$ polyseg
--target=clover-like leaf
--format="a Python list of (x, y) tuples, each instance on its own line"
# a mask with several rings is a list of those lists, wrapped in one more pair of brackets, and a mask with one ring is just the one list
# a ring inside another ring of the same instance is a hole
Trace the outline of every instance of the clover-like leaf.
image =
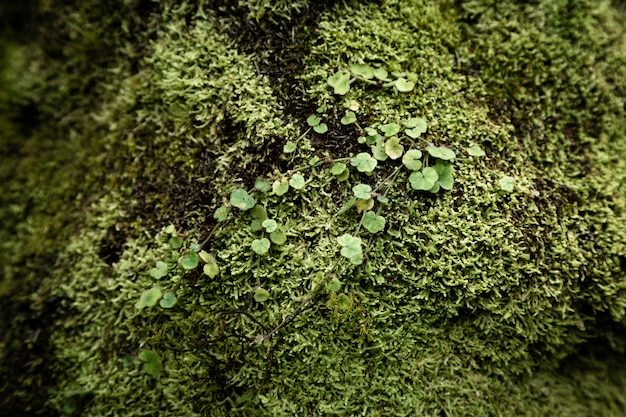
[(327, 79), (327, 83), (334, 89), (334, 93), (340, 95), (345, 95), (349, 91), (350, 87), (350, 74), (346, 72), (338, 72)]
[(331, 174), (336, 176), (340, 175), (346, 170), (347, 166), (343, 163), (337, 162), (339, 163), (335, 163), (331, 169)]
[(321, 123), (318, 125), (313, 127), (313, 130), (318, 133), (321, 134), (325, 133), (328, 131), (328, 127), (326, 123)]
[(295, 173), (291, 178), (289, 181), (289, 185), (293, 188), (297, 190), (300, 190), (304, 188), (306, 183), (305, 178), (299, 173)]
[(358, 154), (351, 159), (351, 165), (355, 166), (359, 172), (370, 173), (376, 168), (377, 164), (377, 160), (373, 158), (370, 154), (364, 152)]
[(351, 64), (350, 68), (353, 74), (357, 76), (360, 76), (366, 79), (370, 79), (374, 77), (374, 69), (370, 66), (366, 64)]
[(370, 194), (372, 190), (370, 186), (366, 184), (358, 184), (352, 188), (353, 193), (357, 198), (367, 200), (371, 198), (371, 194)]
[(289, 180), (286, 178), (282, 178), (284, 179), (274, 181), (272, 185), (272, 190), (275, 195), (280, 196), (284, 195), (288, 191), (289, 187)]
[(222, 222), (226, 220), (228, 216), (229, 212), (229, 208), (226, 206), (220, 206), (215, 212), (213, 216), (218, 222)]
[(395, 135), (399, 133), (401, 128), (401, 126), (395, 123), (389, 123), (380, 127), (381, 131), (385, 134), (386, 137), (390, 137)]
[(345, 116), (341, 118), (340, 122), (344, 125), (348, 125), (353, 123), (357, 121), (356, 114), (352, 111), (346, 111)]
[(483, 149), (479, 146), (478, 145), (474, 145), (468, 148), (467, 147), (467, 151), (470, 156), (477, 157), (481, 157), (486, 155), (486, 154)]
[(437, 183), (445, 190), (451, 190), (454, 182), (453, 175), (453, 168), (451, 164), (442, 160), (438, 160), (434, 168), (438, 174), (438, 178)]
[(252, 241), (251, 248), (252, 250), (259, 255), (261, 255), (266, 254), (269, 250), (271, 244), (269, 239), (265, 238), (260, 238), (262, 239), (256, 239)]
[(279, 229), (276, 230), (270, 233), (270, 238), (271, 242), (278, 245), (282, 245), (286, 242), (287, 236), (285, 232), (279, 228)]
[(417, 138), (427, 131), (427, 124), (425, 119), (415, 117), (417, 118), (411, 118), (404, 123), (407, 128), (405, 131), (406, 134), (414, 139)]
[(183, 241), (180, 237), (176, 236), (174, 236), (170, 238), (168, 242), (172, 249), (178, 249), (182, 246), (183, 242)]
[(267, 193), (271, 190), (271, 186), (267, 181), (263, 180), (256, 180), (255, 183), (254, 188), (259, 191), (263, 193)]
[(372, 154), (376, 160), (381, 161), (385, 161), (388, 157), (388, 156), (385, 150), (385, 145), (382, 139), (383, 138), (379, 136), (379, 138), (371, 149), (372, 150)]
[(347, 295), (342, 293), (338, 295), (337, 300), (337, 307), (342, 310), (348, 310), (350, 307), (350, 299)]
[(149, 271), (149, 275), (156, 279), (160, 279), (168, 274), (168, 264), (162, 261), (157, 261), (155, 267), (154, 267)]
[(278, 227), (278, 223), (275, 220), (271, 219), (267, 219), (261, 223), (264, 229), (265, 227), (266, 232), (270, 233), (275, 231)]
[(236, 189), (231, 193), (230, 198), (230, 204), (244, 211), (252, 208), (256, 203), (255, 199), (247, 193), (247, 191), (243, 189)]
[(166, 308), (167, 309), (171, 308), (177, 303), (177, 299), (174, 293), (170, 292), (168, 292), (163, 295), (163, 297), (159, 303), (162, 308)]
[(144, 371), (151, 376), (156, 377), (162, 372), (163, 368), (160, 357), (156, 351), (147, 349), (142, 349), (138, 356), (141, 361), (144, 362)]
[(307, 119), (307, 124), (312, 127), (319, 125), (321, 122), (321, 118), (316, 115), (310, 115)]
[(439, 147), (433, 146), (428, 146), (426, 149), (429, 154), (434, 157), (444, 160), (453, 160), (456, 156), (455, 152), (450, 149), (446, 147), (440, 146)]
[(403, 154), (404, 148), (400, 143), (400, 140), (396, 135), (385, 142), (385, 153), (393, 160), (400, 158)]
[(422, 166), (421, 157), (422, 159), (422, 152), (415, 149), (411, 149), (406, 152), (402, 158), (402, 162), (406, 167), (408, 169), (414, 171), (418, 171)]
[(255, 205), (249, 212), (251, 217), (255, 219), (260, 220), (261, 222), (267, 218), (267, 214), (265, 208), (261, 205)]
[(372, 211), (368, 211), (364, 214), (362, 223), (365, 228), (371, 233), (373, 234), (384, 230), (386, 222), (384, 218)]
[(389, 81), (388, 77), (388, 73), (386, 69), (382, 68), (376, 68), (374, 71), (374, 75), (378, 80), (385, 81)]
[(345, 234), (337, 238), (338, 243), (342, 246), (341, 255), (348, 259), (352, 264), (358, 265), (362, 263), (362, 259), (361, 238), (353, 236), (349, 234)]
[(257, 288), (255, 291), (254, 297), (255, 301), (260, 302), (258, 303), (263, 303), (269, 299), (270, 295), (269, 291), (266, 290), (262, 288)]
[(421, 171), (417, 172), (413, 172), (409, 177), (409, 181), (413, 189), (417, 190), (421, 190), (425, 191), (430, 190), (434, 187), (439, 177), (435, 169), (431, 167), (426, 167)]
[(333, 277), (333, 279), (331, 281), (326, 284), (326, 290), (331, 291), (337, 292), (341, 288), (341, 284), (340, 280), (336, 277)]
[(151, 288), (142, 292), (139, 299), (135, 304), (135, 308), (140, 310), (146, 307), (153, 307), (162, 296), (162, 292), (159, 286), (155, 286)]
[(289, 140), (283, 147), (283, 153), (291, 153), (296, 151), (297, 147), (295, 143)]
[(205, 275), (209, 276), (209, 278), (215, 278), (219, 273), (219, 267), (215, 258), (213, 255), (204, 251), (200, 251), (198, 254), (205, 263), (203, 267), (203, 271)]
[(407, 92), (411, 91), (415, 87), (415, 83), (411, 81), (409, 81), (402, 77), (401, 77), (396, 80), (395, 79), (394, 85), (399, 92)]
[(498, 180), (500, 189), (503, 191), (510, 192), (514, 191), (515, 183), (515, 181), (513, 177), (509, 176), (505, 176)]
[(195, 269), (198, 265), (200, 259), (197, 253), (196, 253), (192, 251), (187, 253), (181, 257), (180, 262), (182, 267), (186, 270), (188, 270)]

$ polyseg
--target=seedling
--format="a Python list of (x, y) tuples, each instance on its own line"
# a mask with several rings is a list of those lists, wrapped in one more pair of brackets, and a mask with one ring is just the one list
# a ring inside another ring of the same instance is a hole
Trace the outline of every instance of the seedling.
[(321, 122), (321, 118), (316, 115), (310, 115), (307, 119), (307, 124), (312, 127), (319, 125)]
[(349, 91), (350, 87), (350, 74), (346, 72), (338, 72), (327, 79), (327, 83), (334, 89), (334, 93), (340, 95), (345, 95)]
[(363, 219), (362, 221), (363, 227), (373, 234), (384, 230), (386, 223), (384, 217), (381, 216), (372, 211), (368, 211), (363, 215)]
[(424, 133), (425, 133), (427, 129), (427, 125), (426, 121), (422, 118), (412, 118), (403, 123), (407, 128), (405, 131), (406, 134), (412, 138), (416, 139)]
[(377, 165), (377, 161), (370, 154), (362, 152), (358, 154), (353, 158), (351, 160), (351, 165), (356, 167), (359, 172), (370, 173), (375, 169)]
[(456, 156), (455, 152), (448, 148), (441, 146), (442, 147), (428, 146), (425, 150), (433, 157), (448, 161), (454, 159)]
[(347, 295), (342, 293), (338, 295), (337, 300), (337, 307), (341, 310), (345, 311), (349, 309), (350, 307), (350, 299)]
[(411, 91), (415, 87), (415, 83), (411, 81), (409, 81), (402, 77), (401, 77), (396, 80), (395, 80), (393, 84), (399, 92), (407, 92)]
[(304, 177), (299, 173), (295, 173), (291, 178), (289, 181), (289, 185), (293, 188), (297, 190), (300, 190), (304, 188), (306, 183)]
[(251, 248), (252, 250), (259, 255), (263, 255), (267, 253), (269, 250), (271, 244), (269, 239), (265, 238), (260, 238), (262, 239), (256, 239), (252, 241)]
[(192, 251), (187, 253), (181, 257), (180, 262), (181, 266), (186, 270), (190, 270), (195, 269), (198, 265), (200, 259), (197, 253), (196, 253)]
[(400, 139), (396, 136), (395, 136), (387, 140), (385, 144), (385, 152), (393, 161), (399, 158), (403, 155), (404, 147), (400, 143)]
[(219, 267), (215, 258), (212, 254), (210, 254), (205, 251), (198, 252), (198, 256), (205, 262), (203, 269), (204, 274), (211, 278), (216, 277), (219, 273)]
[(349, 234), (345, 234), (337, 238), (337, 242), (342, 246), (341, 255), (348, 259), (352, 264), (357, 265), (361, 265), (363, 256), (361, 246), (361, 238), (353, 236)]
[(163, 297), (160, 302), (160, 306), (163, 308), (168, 309), (172, 308), (177, 302), (177, 298), (176, 298), (175, 294), (171, 293), (172, 292), (168, 292), (163, 295)]
[(213, 216), (218, 222), (222, 222), (226, 220), (228, 216), (229, 212), (229, 208), (226, 206), (220, 206), (215, 212)]
[(270, 233), (275, 231), (278, 227), (278, 225), (276, 221), (272, 219), (265, 219), (267, 220), (263, 221), (262, 226), (265, 230), (266, 232)]
[(331, 169), (331, 174), (337, 176), (341, 175), (342, 173), (346, 171), (347, 167), (344, 163), (336, 162)]
[(283, 147), (283, 153), (293, 153), (297, 148), (297, 146), (295, 142), (291, 141), (287, 141)]
[(514, 178), (510, 176), (505, 176), (498, 180), (500, 190), (507, 192), (511, 192), (514, 190), (515, 182)]
[(144, 364), (144, 369), (146, 373), (154, 377), (156, 377), (162, 372), (163, 368), (159, 355), (153, 350), (143, 349), (139, 354), (139, 358)]
[(283, 245), (286, 241), (287, 237), (285, 232), (281, 229), (280, 228), (270, 233), (270, 239), (272, 243), (279, 245)]
[(145, 291), (140, 295), (139, 300), (135, 303), (135, 308), (139, 310), (143, 309), (145, 307), (153, 307), (162, 296), (162, 292), (159, 286), (155, 286)]
[(272, 185), (272, 189), (273, 193), (277, 196), (281, 196), (288, 192), (289, 186), (289, 180), (285, 178), (282, 178), (284, 179), (274, 181)]
[(477, 145), (474, 145), (469, 148), (467, 148), (467, 151), (470, 156), (477, 157), (481, 157), (486, 155), (486, 153), (482, 149), (481, 147)]
[(258, 191), (265, 193), (269, 192), (271, 190), (271, 186), (267, 181), (263, 180), (256, 180), (254, 188)]
[(375, 74), (375, 73), (374, 69), (370, 66), (366, 64), (351, 64), (350, 68), (352, 72), (355, 76), (359, 76), (367, 80), (374, 78)]
[(269, 299), (270, 297), (270, 293), (266, 290), (262, 288), (257, 288), (255, 291), (254, 297), (255, 301), (260, 302), (258, 303), (263, 303)]
[(402, 158), (402, 162), (406, 168), (412, 171), (417, 171), (422, 168), (422, 164), (421, 160), (422, 156), (422, 152), (418, 150), (414, 149), (409, 149)]
[(243, 189), (236, 189), (231, 193), (230, 200), (231, 205), (236, 207), (243, 211), (251, 209), (256, 203), (255, 199), (247, 193), (247, 191)]
[(326, 290), (328, 291), (332, 291), (336, 292), (340, 290), (341, 286), (341, 283), (337, 277), (335, 277), (327, 284), (326, 285)]
[(388, 76), (388, 72), (383, 68), (378, 68), (374, 70), (374, 76), (381, 81), (389, 81)]
[(385, 151), (385, 146), (381, 136), (379, 136), (374, 146), (371, 148), (374, 158), (379, 161), (385, 161), (388, 157), (387, 153)]
[(156, 279), (158, 279), (162, 278), (168, 274), (168, 264), (162, 261), (157, 261), (155, 267), (154, 267), (150, 270), (149, 275)]
[[(453, 169), (451, 164), (442, 160), (438, 160), (434, 167), (438, 175), (437, 183), (445, 190), (451, 190), (454, 182), (453, 175)], [(429, 190), (433, 192), (437, 192), (438, 190), (431, 190)]]
[(371, 194), (370, 194), (372, 190), (370, 186), (366, 184), (358, 184), (352, 188), (354, 196), (360, 199), (367, 200), (371, 199)]
[(183, 241), (180, 237), (176, 236), (174, 236), (170, 238), (168, 242), (172, 249), (178, 249), (182, 246), (183, 242)]
[(426, 167), (421, 171), (417, 172), (413, 172), (409, 177), (409, 181), (412, 188), (416, 190), (420, 190), (425, 191), (432, 189), (435, 185), (439, 177), (436, 170), (431, 167)]
[(357, 118), (356, 119), (356, 114), (352, 111), (346, 111), (345, 116), (341, 118), (340, 122), (344, 125), (348, 125), (356, 122)]
[(399, 133), (401, 128), (401, 126), (395, 123), (390, 123), (384, 125), (380, 127), (381, 131), (385, 134), (386, 137), (390, 137), (395, 135)]

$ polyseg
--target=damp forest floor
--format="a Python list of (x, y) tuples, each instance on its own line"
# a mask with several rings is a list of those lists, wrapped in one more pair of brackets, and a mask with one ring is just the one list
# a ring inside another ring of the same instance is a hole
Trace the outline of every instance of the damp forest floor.
[(319, 1), (297, 0), (183, 1), (117, 0), (105, 2), (48, 0), (0, 6), (0, 302), (0, 408), (5, 416), (322, 416), (626, 416), (626, 9), (623, 2), (605, 0), (537, 1), (441, 0)]

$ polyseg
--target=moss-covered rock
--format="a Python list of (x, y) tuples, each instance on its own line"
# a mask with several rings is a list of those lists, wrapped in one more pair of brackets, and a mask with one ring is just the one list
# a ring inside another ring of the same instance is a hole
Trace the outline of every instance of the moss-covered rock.
[(36, 22), (37, 32), (4, 35), (0, 97), (0, 230), (2, 279), (1, 405), (19, 415), (257, 415), (608, 416), (625, 414), (626, 200), (626, 60), (625, 9), (611, 1), (521, 2), (389, 0), (378, 2), (241, 1), (165, 2), (126, 0), (69, 4), (48, 0), (25, 20)]

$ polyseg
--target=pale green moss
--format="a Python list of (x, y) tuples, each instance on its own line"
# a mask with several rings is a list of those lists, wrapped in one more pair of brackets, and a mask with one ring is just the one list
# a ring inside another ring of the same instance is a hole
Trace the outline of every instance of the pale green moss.
[[(376, 4), (337, 3), (317, 17), (319, 31), (291, 42), (302, 54), (302, 68), (262, 75), (266, 59), (291, 49), (247, 51), (246, 36), (229, 32), (232, 19), (251, 19), (272, 28), (308, 11), (309, 3), (250, 1), (215, 10), (184, 3), (155, 5), (143, 18), (135, 2), (120, 2), (123, 17), (112, 12), (101, 24), (92, 18), (97, 7), (88, 2), (73, 13), (68, 34), (86, 34), (65, 43), (67, 60), (57, 60), (40, 45), (18, 97), (28, 102), (42, 99), (40, 109), (51, 121), (37, 128), (26, 143), (26, 155), (1, 173), (8, 181), (1, 190), (16, 201), (1, 212), (5, 270), (2, 294), (15, 294), (21, 271), (43, 280), (32, 297), (32, 309), (42, 312), (51, 296), (66, 296), (65, 313), (54, 320), (46, 369), (57, 378), (48, 385), (46, 410), (87, 415), (322, 415), (577, 416), (618, 414), (624, 410), (623, 347), (626, 235), (626, 152), (623, 84), (626, 80), (624, 13), (607, 2), (576, 1), (570, 13), (556, 3), (535, 4), (467, 2), (460, 6), (416, 0), (391, 0)], [(353, 169), (347, 181), (338, 182), (326, 160), (349, 157), (368, 149), (357, 142), (358, 130), (339, 124), (346, 108), (354, 109), (361, 128), (423, 116), (429, 127), (414, 146), (443, 145), (456, 150), (454, 189), (431, 196), (409, 188), (406, 169), (391, 177), (380, 213), (386, 217), (386, 231), (372, 235), (363, 232), (355, 207), (344, 211), (355, 184), (379, 185), (401, 162), (383, 161), (369, 178)], [(285, 244), (273, 244), (267, 254), (255, 255), (250, 245), (264, 233), (251, 227), (259, 215), (233, 208), (226, 222), (213, 222), (213, 214), (237, 187), (247, 189), (288, 235)], [(345, 96), (335, 95), (325, 80), (356, 61), (415, 74), (415, 89), (407, 93), (355, 81)], [(220, 273), (213, 277), (177, 266), (180, 255), (206, 238), (205, 250), (214, 254)], [(304, 188), (281, 195), (251, 191), (255, 179), (288, 180), (296, 170), (305, 180)], [(310, 133), (299, 140), (294, 154), (281, 154), (282, 145), (307, 130), (306, 118), (321, 104), (328, 108), (321, 118), (331, 127), (326, 135)], [(68, 103), (88, 66), (80, 57), (109, 48), (108, 70), (86, 74), (93, 90), (79, 89), (78, 102)], [(134, 307), (142, 292), (154, 286), (177, 295), (174, 308)], [(355, 266), (341, 256), (337, 236), (359, 233), (363, 240), (364, 262)], [(142, 349), (155, 350), (164, 368), (157, 376), (146, 373), (138, 356)], [(36, 170), (51, 182), (27, 174), (27, 166), (44, 160), (35, 149), (44, 142), (50, 166)], [(56, 256), (44, 274), (25, 261), (44, 252)], [(177, 225), (184, 248), (171, 249), (169, 222)], [(158, 260), (169, 265), (168, 275), (156, 278), (149, 273)], [(53, 132), (69, 139), (57, 148), (43, 140)], [(124, 29), (104, 42), (89, 34), (106, 33), (112, 26)], [(285, 84), (302, 103), (283, 103)], [(471, 158), (465, 150), (477, 143), (487, 155)], [(502, 191), (498, 181), (507, 175), (513, 179), (513, 190)], [(606, 362), (594, 357), (593, 343), (608, 351)], [(260, 287), (270, 294), (262, 304), (253, 299)], [(129, 23), (140, 24), (143, 31), (130, 37)], [(2, 96), (1, 105), (9, 109), (19, 101)], [(20, 133), (3, 136), (3, 144), (14, 144)], [(31, 198), (36, 210), (18, 218)], [(308, 160), (316, 155), (323, 163), (312, 168)], [(334, 278), (340, 282), (339, 290), (325, 286)], [(2, 118), (2, 125), (16, 126), (14, 119)], [(283, 33), (277, 33), (275, 43), (285, 42)]]

